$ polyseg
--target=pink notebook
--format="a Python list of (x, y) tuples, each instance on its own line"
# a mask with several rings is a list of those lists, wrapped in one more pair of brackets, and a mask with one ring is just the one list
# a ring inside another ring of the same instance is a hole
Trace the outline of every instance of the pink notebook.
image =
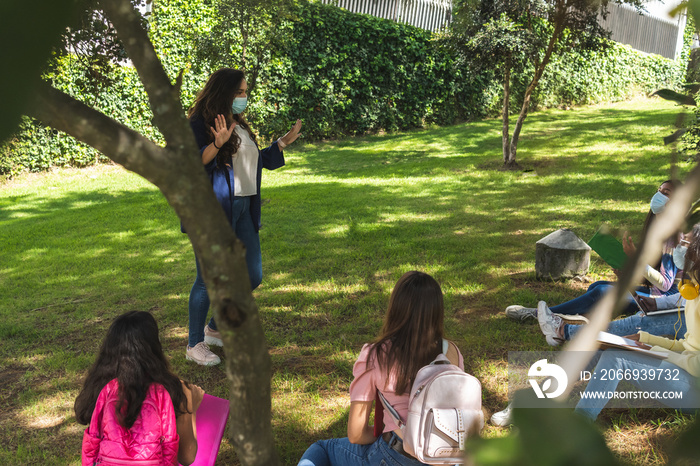
[(192, 466), (214, 466), (225, 430), (229, 415), (229, 401), (211, 395), (205, 394), (196, 414), (197, 437), (198, 447), (196, 458)]

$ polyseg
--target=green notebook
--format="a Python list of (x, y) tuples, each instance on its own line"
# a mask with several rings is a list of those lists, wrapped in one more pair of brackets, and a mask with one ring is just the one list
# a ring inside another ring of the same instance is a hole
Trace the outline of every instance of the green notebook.
[(622, 269), (627, 259), (627, 256), (624, 251), (622, 244), (613, 236), (609, 233), (609, 229), (604, 226), (598, 230), (590, 240), (588, 244), (602, 259), (614, 269)]

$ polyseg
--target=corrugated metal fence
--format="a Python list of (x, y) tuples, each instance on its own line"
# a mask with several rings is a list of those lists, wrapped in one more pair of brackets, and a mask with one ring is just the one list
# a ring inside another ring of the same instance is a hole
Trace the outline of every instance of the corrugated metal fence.
[(641, 15), (632, 7), (625, 4), (618, 4), (610, 2), (608, 6), (609, 14), (606, 20), (599, 18), (599, 22), (603, 27), (611, 32), (611, 40), (626, 44), (637, 50), (649, 53), (654, 53), (674, 60), (681, 51), (683, 32), (685, 25), (685, 15), (674, 21), (647, 15)]
[(321, 0), (326, 4), (333, 4), (352, 12), (369, 14), (373, 16), (408, 24), (427, 30), (435, 32), (444, 28), (450, 23), (452, 15), (452, 0)]
[[(609, 2), (609, 14), (606, 20), (599, 18), (601, 25), (612, 32), (612, 40), (629, 45), (635, 49), (648, 53), (654, 53), (674, 60), (681, 52), (683, 32), (685, 26), (685, 16), (681, 16), (679, 20), (675, 21), (648, 15), (641, 15), (631, 6)], [(326, 4), (333, 4), (355, 13), (361, 13), (408, 24), (434, 32), (443, 29), (451, 22), (452, 12), (452, 0), (320, 0)]]

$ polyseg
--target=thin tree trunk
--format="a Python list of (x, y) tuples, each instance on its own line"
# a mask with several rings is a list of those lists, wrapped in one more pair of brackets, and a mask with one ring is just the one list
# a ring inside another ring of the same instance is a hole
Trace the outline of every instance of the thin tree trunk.
[(531, 99), (531, 95), (536, 88), (542, 76), (546, 66), (549, 62), (553, 51), (561, 35), (563, 27), (560, 21), (555, 24), (555, 28), (549, 41), (548, 46), (542, 61), (536, 68), (533, 78), (527, 88), (525, 93), (522, 107), (515, 124), (510, 144), (510, 154), (507, 166), (514, 166), (517, 164), (516, 160), (517, 148), (519, 137), (524, 121), (527, 116)]
[(510, 159), (509, 128), (509, 109), (510, 87), (511, 58), (509, 55), (506, 59), (504, 74), (504, 80), (503, 84), (504, 90), (504, 95), (502, 115), (503, 120), (502, 123), (502, 144), (504, 165), (509, 165)]
[(179, 98), (179, 86), (171, 84), (129, 0), (109, 0), (101, 5), (116, 28), (119, 36), (136, 68), (148, 94), (155, 121), (168, 143), (164, 149), (141, 135), (62, 92), (45, 85), (37, 92), (35, 104), (29, 114), (48, 125), (65, 132), (97, 149), (128, 169), (141, 175), (158, 186), (185, 226), (196, 254), (201, 261), (203, 276), (210, 296), (211, 304), (223, 337), (227, 372), (231, 387), (231, 439), (242, 465), (279, 465), (271, 425), (271, 363), (256, 304), (252, 296), (245, 258), (245, 247), (235, 236), (216, 199), (203, 169), (197, 148)]

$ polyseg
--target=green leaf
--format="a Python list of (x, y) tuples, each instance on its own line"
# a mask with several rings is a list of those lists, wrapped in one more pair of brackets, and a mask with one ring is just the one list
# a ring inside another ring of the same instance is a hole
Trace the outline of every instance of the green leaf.
[(696, 461), (700, 456), (700, 442), (697, 441), (700, 437), (700, 419), (696, 418), (692, 425), (685, 431), (679, 437), (670, 456), (669, 464), (690, 464), (686, 462), (681, 462), (681, 460), (691, 460)]
[(696, 24), (700, 24), (700, 0), (688, 0), (687, 5), (689, 13), (691, 14), (694, 19)]
[(475, 464), (481, 466), (502, 466), (515, 465), (520, 463), (520, 445), (515, 435), (512, 434), (504, 437), (487, 439), (479, 438), (473, 438), (468, 440), (465, 450), (471, 464)]
[(679, 93), (675, 91), (668, 89), (662, 89), (653, 93), (652, 95), (656, 95), (666, 100), (670, 100), (685, 105), (695, 106), (697, 105), (694, 98), (690, 95)]
[[(519, 429), (519, 438), (521, 442), (523, 458), (527, 458), (530, 464), (539, 466), (560, 465), (574, 466), (585, 465), (605, 466), (619, 464), (607, 446), (604, 438), (591, 421), (573, 412), (570, 408), (556, 407), (556, 403), (552, 402), (552, 408), (513, 408), (513, 422)], [(514, 406), (531, 406), (541, 404), (542, 400), (537, 400), (531, 390), (523, 390), (516, 393)]]
[(21, 0), (3, 0), (0, 4), (0, 41), (3, 45), (0, 49), (0, 63), (4, 63), (4, 69), (0, 76), (0, 100), (3, 104), (3, 110), (0, 114), (0, 142), (14, 132), (33, 90), (39, 81), (41, 73), (53, 47), (57, 45), (61, 34), (72, 19), (79, 2), (75, 0), (47, 0), (34, 2), (30, 5)]

